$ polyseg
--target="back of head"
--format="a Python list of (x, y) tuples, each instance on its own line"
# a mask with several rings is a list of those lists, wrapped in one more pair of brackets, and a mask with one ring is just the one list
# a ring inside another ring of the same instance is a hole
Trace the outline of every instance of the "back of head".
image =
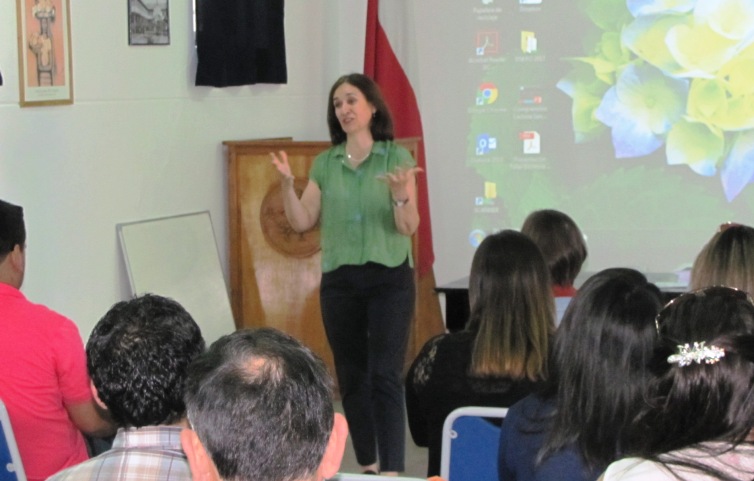
[(100, 399), (108, 408), (115, 422), (122, 426), (133, 427), (173, 424), (185, 418), (184, 389), (189, 364), (204, 351), (205, 345), (200, 329), (187, 311), (178, 303), (171, 299), (155, 295), (149, 294), (117, 303), (107, 312), (94, 328), (86, 346), (88, 370)]
[(660, 291), (639, 272), (631, 269), (616, 268), (604, 270), (590, 277), (581, 287), (571, 302), (556, 333), (553, 354), (553, 380), (551, 389), (555, 392), (557, 407), (552, 429), (540, 455), (544, 458), (574, 442), (586, 461), (592, 468), (603, 467), (617, 456), (632, 420), (641, 407), (642, 397), (648, 377), (646, 366), (651, 355), (655, 336), (654, 319), (661, 306)]
[(23, 248), (26, 241), (26, 234), (24, 220), (23, 209), (19, 206), (0, 200), (0, 262), (2, 262), (9, 253), (18, 245)]
[(698, 255), (693, 265), (691, 277), (691, 289), (697, 289), (709, 286), (722, 285), (739, 288), (754, 295), (754, 228), (742, 225), (733, 225), (722, 231), (715, 234)]
[(539, 249), (527, 236), (512, 230), (505, 230), (486, 237), (476, 251), (472, 263), (469, 284), (470, 316), (468, 329), (476, 331), (471, 364), (471, 374), (478, 376), (505, 376), (540, 380), (546, 377), (549, 336), (554, 328), (554, 302), (551, 289), (549, 272)]
[(274, 481), (308, 479), (315, 473), (324, 454), (333, 425), (332, 385), (325, 364), (307, 348), (290, 336), (273, 328), (239, 330), (216, 341), (192, 366), (186, 394), (189, 421), (223, 479), (241, 481)]
[(660, 454), (709, 441), (720, 441), (736, 444), (746, 439), (754, 426), (754, 317), (754, 306), (750, 297), (742, 291), (724, 287), (711, 287), (678, 296), (666, 306), (657, 318), (660, 336), (659, 345), (652, 360), (654, 376), (649, 389), (649, 405), (640, 418), (635, 450), (641, 456), (654, 459)]
[(522, 233), (530, 237), (540, 248), (550, 270), (554, 284), (564, 286), (571, 286), (579, 273), (583, 264), (587, 257), (587, 247), (582, 233), (574, 221), (566, 214), (556, 210), (546, 209), (532, 212), (525, 220), (521, 230)]
[(346, 135), (341, 126), (336, 114), (333, 99), (335, 92), (341, 85), (346, 84), (354, 86), (363, 94), (365, 98), (375, 109), (370, 124), (370, 131), (374, 141), (390, 140), (394, 139), (392, 115), (376, 82), (366, 75), (359, 73), (351, 73), (340, 77), (333, 83), (328, 97), (327, 114), (327, 121), (332, 144), (336, 145), (346, 141)]

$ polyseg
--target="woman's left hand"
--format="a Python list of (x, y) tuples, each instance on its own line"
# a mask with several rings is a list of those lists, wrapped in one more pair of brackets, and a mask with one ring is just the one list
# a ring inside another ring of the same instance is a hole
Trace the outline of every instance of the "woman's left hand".
[(403, 200), (409, 198), (409, 186), (413, 187), (415, 184), (415, 178), (416, 174), (424, 171), (419, 167), (414, 167), (407, 169), (398, 166), (391, 174), (390, 172), (377, 176), (377, 179), (387, 184), (391, 191), (392, 198), (395, 200)]

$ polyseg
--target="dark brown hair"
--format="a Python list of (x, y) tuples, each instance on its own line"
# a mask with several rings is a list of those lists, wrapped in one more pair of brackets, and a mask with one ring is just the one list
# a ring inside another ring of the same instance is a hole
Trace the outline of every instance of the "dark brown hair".
[(714, 235), (698, 255), (693, 266), (691, 276), (691, 288), (696, 289), (716, 285), (722, 285), (738, 288), (754, 295), (754, 228), (742, 225), (733, 225)]
[(472, 262), (469, 285), (470, 315), (468, 330), (476, 331), (469, 374), (476, 376), (507, 376), (520, 379), (542, 380), (546, 378), (549, 338), (553, 330), (554, 306), (549, 273), (541, 253), (533, 241), (523, 234), (508, 229), (486, 237), (477, 249)]
[(8, 253), (14, 250), (15, 246), (19, 244), (23, 250), (26, 240), (26, 234), (24, 220), (23, 209), (19, 206), (0, 200), (0, 262), (4, 259)]
[(554, 284), (564, 286), (571, 286), (579, 273), (583, 264), (587, 257), (587, 248), (582, 233), (574, 221), (566, 214), (556, 210), (546, 209), (532, 212), (526, 219), (520, 231), (531, 238), (538, 245), (544, 256), (551, 274)]
[(336, 145), (345, 142), (346, 136), (336, 115), (333, 101), (333, 97), (336, 89), (346, 83), (355, 87), (363, 94), (366, 99), (375, 109), (370, 125), (370, 130), (374, 141), (393, 140), (393, 123), (390, 111), (377, 84), (368, 76), (358, 73), (350, 73), (337, 79), (331, 88), (328, 99), (327, 110), (327, 121), (332, 144)]

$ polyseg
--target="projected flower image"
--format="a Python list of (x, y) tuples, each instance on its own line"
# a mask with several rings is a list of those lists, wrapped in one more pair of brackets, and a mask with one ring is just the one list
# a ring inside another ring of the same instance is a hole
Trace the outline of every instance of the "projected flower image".
[(706, 176), (720, 175), (726, 197), (730, 202), (749, 184), (754, 182), (754, 44), (754, 2), (750, 0), (584, 0), (580, 6), (600, 31), (587, 56), (571, 59), (574, 68), (558, 83), (558, 88), (572, 98), (572, 114), (576, 143), (587, 142), (610, 130), (616, 158), (632, 158), (651, 154), (664, 146), (667, 163), (671, 165), (685, 164), (698, 174)]

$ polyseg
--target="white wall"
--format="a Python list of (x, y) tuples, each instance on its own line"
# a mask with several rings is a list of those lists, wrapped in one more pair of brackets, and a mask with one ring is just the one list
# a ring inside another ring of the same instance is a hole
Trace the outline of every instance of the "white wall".
[(286, 0), (286, 38), (289, 82), (285, 85), (261, 85), (222, 89), (192, 86), (195, 69), (191, 0), (170, 1), (171, 42), (170, 46), (132, 47), (127, 46), (126, 3), (95, 0), (72, 0), (72, 37), (75, 104), (68, 106), (19, 108), (18, 95), (15, 1), (3, 0), (0, 4), (0, 63), (5, 84), (0, 88), (0, 198), (24, 206), (28, 235), (27, 270), (23, 290), (30, 300), (48, 305), (78, 322), (84, 339), (111, 304), (129, 296), (128, 281), (118, 245), (115, 226), (120, 223), (203, 210), (211, 212), (222, 263), (227, 275), (226, 175), (221, 141), (292, 135), (295, 140), (326, 140), (325, 105), (330, 83), (343, 72), (362, 71), (365, 0)]

